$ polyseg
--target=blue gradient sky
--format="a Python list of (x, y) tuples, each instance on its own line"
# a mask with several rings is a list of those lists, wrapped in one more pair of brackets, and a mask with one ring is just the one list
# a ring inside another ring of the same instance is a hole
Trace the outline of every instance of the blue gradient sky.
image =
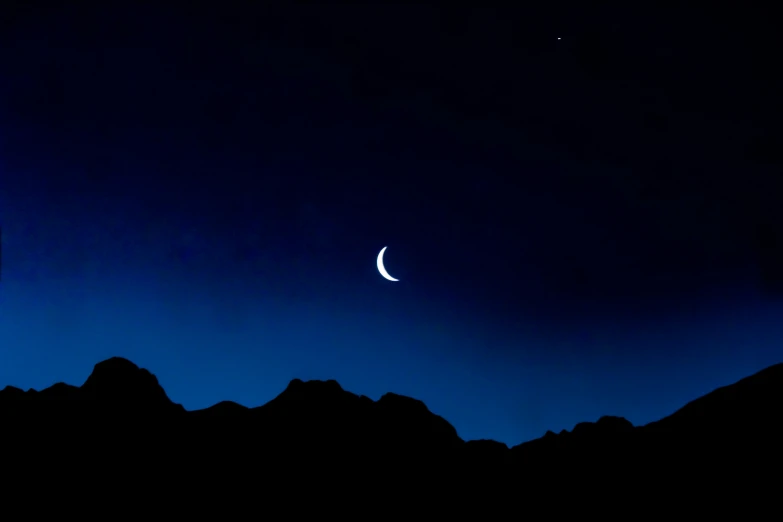
[[(262, 38), (236, 18), (216, 22), (205, 12), (184, 19), (162, 10), (94, 13), (104, 29), (62, 25), (66, 12), (20, 16), (5, 45), (0, 132), (0, 221), (3, 231), (2, 281), (0, 285), (0, 385), (40, 388), (62, 381), (81, 385), (97, 361), (121, 355), (154, 372), (173, 400), (195, 410), (228, 399), (253, 407), (272, 399), (292, 379), (336, 379), (348, 390), (377, 399), (388, 391), (414, 396), (451, 422), (465, 439), (492, 438), (511, 445), (612, 413), (639, 425), (669, 414), (686, 402), (783, 359), (783, 307), (778, 296), (765, 293), (753, 231), (759, 223), (780, 225), (768, 163), (749, 161), (750, 129), (765, 128), (751, 108), (730, 105), (719, 113), (689, 102), (706, 99), (701, 86), (689, 94), (677, 86), (689, 62), (660, 66), (654, 82), (646, 75), (659, 48), (620, 33), (640, 64), (624, 73), (642, 84), (618, 86), (611, 67), (593, 71), (596, 62), (621, 63), (622, 56), (601, 49), (604, 27), (589, 33), (573, 20), (559, 25), (578, 42), (552, 48), (552, 24), (537, 23), (520, 42), (522, 77), (493, 77), (492, 66), (513, 58), (486, 43), (487, 59), (466, 55), (467, 42), (435, 68), (425, 57), (440, 53), (423, 16), (408, 31), (416, 46), (376, 35), (371, 22), (331, 30), (367, 40), (367, 49), (394, 49), (407, 71), (353, 53), (320, 22), (279, 12), (291, 30)], [(386, 282), (375, 271), (376, 254), (387, 245), (386, 266), (400, 283)], [(653, 131), (643, 114), (671, 121), (668, 132)], [(464, 83), (457, 61), (486, 82)]]

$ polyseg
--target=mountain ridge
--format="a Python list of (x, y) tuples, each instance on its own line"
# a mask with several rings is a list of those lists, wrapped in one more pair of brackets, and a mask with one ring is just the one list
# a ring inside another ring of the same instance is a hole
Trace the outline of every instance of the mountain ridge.
[(0, 391), (0, 407), (9, 400), (29, 399), (38, 397), (64, 400), (76, 399), (123, 404), (127, 407), (158, 409), (198, 416), (247, 413), (275, 408), (278, 404), (288, 402), (313, 401), (327, 403), (337, 400), (350, 401), (367, 406), (372, 404), (382, 408), (393, 402), (392, 409), (402, 408), (423, 416), (429, 416), (449, 429), (460, 442), (511, 449), (574, 435), (585, 437), (627, 432), (640, 429), (655, 430), (665, 429), (666, 423), (688, 415), (692, 411), (702, 408), (705, 403), (710, 407), (718, 401), (726, 403), (725, 395), (735, 396), (734, 390), (746, 392), (757, 383), (767, 388), (783, 381), (783, 363), (772, 365), (734, 383), (720, 387), (687, 403), (670, 415), (643, 425), (636, 426), (623, 417), (605, 415), (594, 421), (579, 422), (570, 430), (562, 430), (558, 433), (548, 430), (541, 437), (512, 445), (490, 439), (464, 440), (459, 437), (455, 428), (444, 418), (431, 412), (423, 401), (389, 391), (376, 400), (345, 390), (335, 379), (313, 380), (292, 379), (280, 394), (263, 404), (256, 406), (247, 406), (231, 401), (220, 401), (209, 407), (189, 410), (171, 400), (154, 374), (123, 357), (115, 356), (95, 364), (93, 370), (81, 386), (58, 382), (41, 390), (30, 389), (26, 391), (9, 384)]
[[(387, 392), (378, 401), (344, 390), (337, 381), (304, 381), (294, 378), (279, 395), (261, 406), (248, 407), (226, 400), (200, 410), (188, 410), (172, 401), (153, 374), (122, 357), (99, 362), (82, 386), (58, 383), (39, 391), (7, 386), (0, 391), (0, 432), (6, 457), (4, 471), (24, 492), (27, 484), (36, 484), (47, 498), (67, 491), (79, 498), (87, 489), (117, 495), (128, 489), (120, 506), (164, 503), (180, 514), (186, 509), (201, 515), (206, 502), (224, 515), (228, 509), (243, 513), (261, 495), (264, 503), (298, 511), (312, 504), (315, 511), (352, 509), (366, 518), (368, 504), (385, 511), (430, 508), (436, 513), (465, 514), (467, 509), (499, 509), (501, 513), (532, 506), (563, 514), (582, 513), (589, 507), (601, 510), (621, 499), (638, 506), (679, 509), (685, 504), (700, 509), (717, 499), (745, 498), (737, 491), (767, 491), (769, 471), (783, 466), (783, 364), (776, 365), (696, 399), (660, 421), (637, 427), (621, 417), (607, 416), (513, 446), (491, 440), (462, 440), (453, 426), (416, 399)], [(40, 476), (62, 476), (68, 469), (80, 472), (65, 481), (40, 482)], [(171, 487), (186, 491), (191, 502), (183, 504)], [(293, 490), (303, 504), (288, 501)], [(481, 515), (490, 520), (506, 515)]]

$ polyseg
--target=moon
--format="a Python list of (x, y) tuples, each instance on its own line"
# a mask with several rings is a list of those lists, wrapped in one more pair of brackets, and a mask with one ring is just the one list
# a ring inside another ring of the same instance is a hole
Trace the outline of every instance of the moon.
[(383, 259), (384, 254), (387, 248), (388, 247), (383, 247), (379, 253), (377, 259), (377, 267), (380, 274), (387, 280), (395, 282), (399, 280), (392, 277), (386, 270), (384, 266)]

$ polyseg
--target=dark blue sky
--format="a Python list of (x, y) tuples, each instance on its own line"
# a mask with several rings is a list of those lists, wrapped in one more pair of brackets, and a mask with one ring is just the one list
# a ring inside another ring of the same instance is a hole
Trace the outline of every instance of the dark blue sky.
[[(336, 378), (346, 389), (376, 398), (388, 390), (416, 397), (453, 423), (463, 438), (491, 438), (514, 444), (606, 414), (623, 415), (637, 425), (657, 419), (702, 394), (783, 359), (780, 283), (779, 137), (780, 83), (766, 61), (777, 37), (760, 26), (754, 14), (690, 13), (547, 10), (466, 10), (338, 8), (223, 12), (194, 5), (191, 10), (106, 8), (103, 12), (10, 10), (2, 28), (0, 84), (0, 218), (4, 235), (0, 296), (0, 385), (41, 388), (60, 380), (80, 385), (98, 360), (121, 355), (155, 372), (172, 399), (194, 410), (226, 399), (257, 406), (281, 392), (290, 379)], [(387, 269), (401, 282), (387, 282), (375, 270), (376, 253), (385, 245)]]

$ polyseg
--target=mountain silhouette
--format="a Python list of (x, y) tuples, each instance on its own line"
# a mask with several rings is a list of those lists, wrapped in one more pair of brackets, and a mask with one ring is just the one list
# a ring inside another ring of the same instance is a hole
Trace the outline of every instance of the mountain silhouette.
[[(35, 473), (54, 477), (77, 470), (96, 485), (132, 481), (138, 491), (164, 491), (181, 488), (213, 500), (251, 489), (269, 496), (268, 502), (284, 502), (272, 491), (306, 496), (338, 491), (399, 508), (414, 502), (443, 506), (457, 513), (466, 506), (513, 506), (520, 494), (532, 505), (554, 495), (587, 495), (595, 503), (621, 496), (631, 502), (697, 502), (697, 491), (709, 491), (712, 499), (721, 491), (772, 485), (781, 464), (783, 425), (783, 364), (775, 365), (695, 400), (661, 420), (637, 428), (624, 418), (607, 416), (512, 447), (492, 440), (462, 441), (454, 427), (418, 400), (388, 392), (377, 401), (345, 390), (335, 381), (291, 381), (282, 393), (262, 406), (249, 407), (226, 401), (205, 409), (190, 411), (171, 401), (153, 373), (117, 356), (99, 363), (81, 387), (59, 383), (40, 391), (7, 387), (0, 391), (0, 421), (6, 453), (5, 476)], [(556, 513), (569, 509), (567, 504), (549, 505)], [(356, 508), (356, 497), (343, 500)]]

